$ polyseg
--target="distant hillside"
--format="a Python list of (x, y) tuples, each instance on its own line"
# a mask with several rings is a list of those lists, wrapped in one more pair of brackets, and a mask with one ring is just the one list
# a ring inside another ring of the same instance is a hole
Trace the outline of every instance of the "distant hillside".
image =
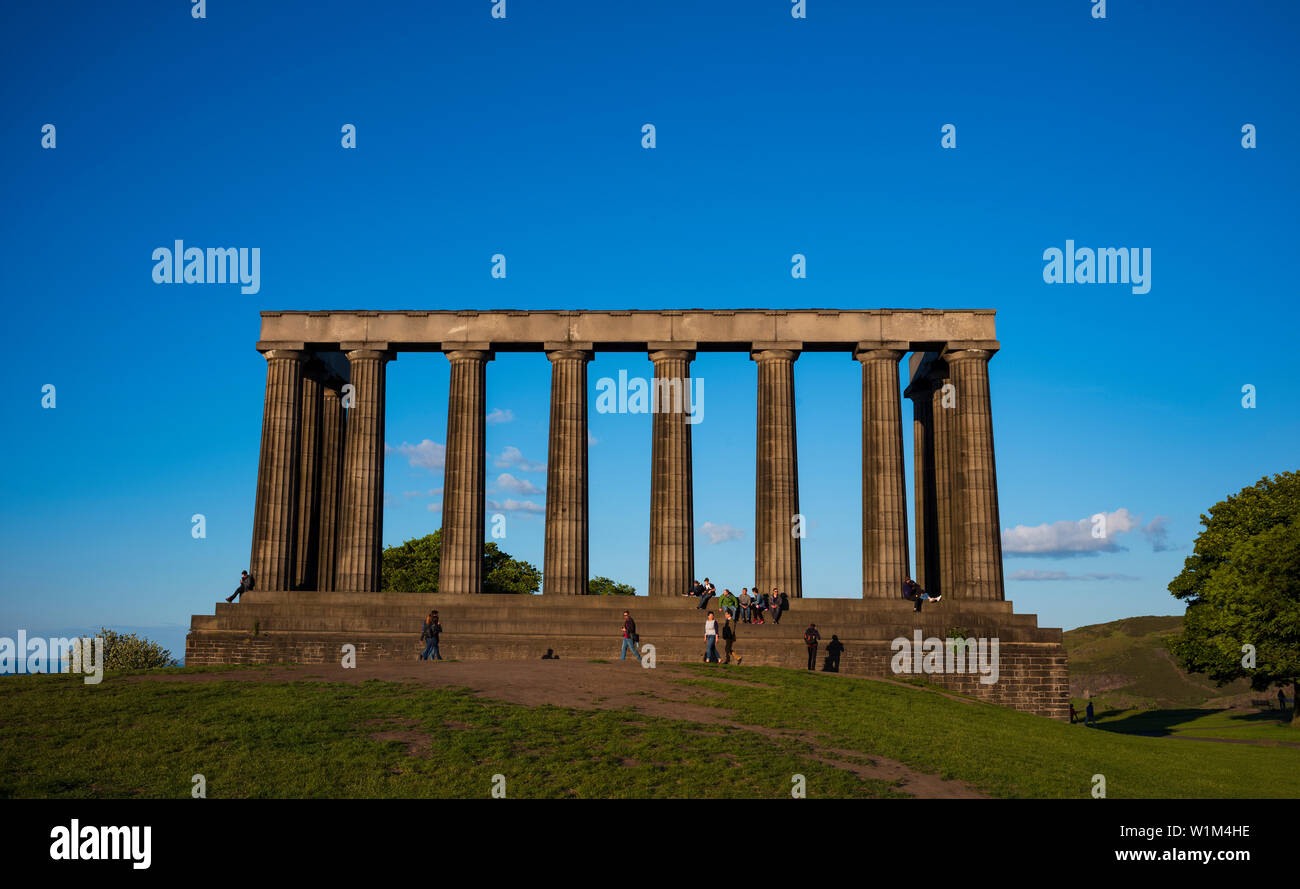
[[(1238, 680), (1220, 688), (1205, 676), (1181, 671), (1165, 646), (1165, 640), (1182, 630), (1183, 616), (1142, 616), (1082, 627), (1064, 633), (1064, 644), (1069, 654), (1070, 685), (1072, 698), (1082, 698), (1086, 693), (1114, 708), (1249, 707), (1255, 702), (1264, 702), (1273, 692), (1252, 692), (1246, 680)], [(1276, 703), (1269, 699), (1266, 707)]]

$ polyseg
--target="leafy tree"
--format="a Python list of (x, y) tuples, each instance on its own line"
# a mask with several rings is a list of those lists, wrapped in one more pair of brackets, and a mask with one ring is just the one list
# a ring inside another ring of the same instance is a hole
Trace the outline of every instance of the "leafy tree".
[(133, 633), (127, 634), (119, 633), (102, 627), (95, 635), (103, 639), (104, 649), (103, 667), (107, 670), (123, 670), (146, 669), (177, 666), (178, 661), (174, 659), (170, 650), (164, 648), (158, 643)]
[[(1247, 677), (1256, 691), (1291, 683), (1294, 697), (1300, 677), (1300, 472), (1286, 472), (1257, 482), (1211, 507), (1209, 516), (1201, 515), (1202, 530), (1182, 571), (1167, 587), (1173, 595), (1188, 602), (1183, 632), (1170, 640), (1169, 648), (1185, 670), (1206, 674), (1220, 685), (1238, 678)], [(1254, 667), (1248, 666), (1243, 646), (1254, 646)], [(1292, 724), (1300, 727), (1293, 705)]]
[(633, 596), (637, 592), (632, 585), (618, 583), (607, 577), (599, 576), (591, 579), (588, 584), (588, 595), (608, 595)]
[[(392, 591), (434, 593), (438, 591), (440, 563), (441, 533), (440, 529), (433, 533), (384, 550), (381, 565), (383, 591)], [(540, 588), (541, 572), (527, 561), (515, 559), (498, 547), (495, 542), (488, 542), (485, 547), (484, 570), (484, 593), (532, 594)]]

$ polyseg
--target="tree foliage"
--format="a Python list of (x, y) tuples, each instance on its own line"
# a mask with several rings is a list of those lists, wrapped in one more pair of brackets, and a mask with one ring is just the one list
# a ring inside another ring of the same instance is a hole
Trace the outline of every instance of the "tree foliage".
[(134, 633), (119, 633), (102, 627), (95, 635), (103, 639), (104, 649), (103, 667), (107, 670), (123, 670), (146, 669), (177, 666), (178, 661), (173, 658), (171, 651), (158, 643)]
[(607, 577), (598, 576), (591, 579), (588, 584), (588, 595), (606, 595), (633, 596), (637, 593), (633, 586), (616, 582)]
[[(1183, 632), (1169, 641), (1170, 650), (1186, 670), (1205, 674), (1220, 684), (1242, 677), (1250, 679), (1253, 689), (1262, 690), (1273, 684), (1295, 683), (1300, 675), (1300, 473), (1289, 472), (1267, 477), (1214, 505), (1201, 519), (1203, 527), (1181, 573), (1168, 585), (1171, 594), (1188, 602)], [(1255, 667), (1245, 665), (1247, 644), (1254, 647)]]
[[(383, 591), (434, 593), (438, 591), (440, 564), (441, 528), (431, 534), (407, 541), (399, 546), (385, 548), (381, 565)], [(492, 542), (485, 545), (484, 570), (484, 593), (532, 594), (540, 590), (541, 574), (536, 567), (526, 561), (515, 559)]]

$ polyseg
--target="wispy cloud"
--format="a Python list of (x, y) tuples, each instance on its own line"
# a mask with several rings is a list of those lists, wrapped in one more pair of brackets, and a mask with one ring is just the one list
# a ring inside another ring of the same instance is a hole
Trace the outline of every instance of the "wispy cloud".
[(416, 445), (412, 445), (405, 442), (395, 447), (386, 443), (385, 448), (386, 454), (396, 453), (406, 457), (411, 466), (434, 470), (443, 469), (445, 461), (445, 446), (426, 439)]
[(500, 501), (490, 499), (486, 501), (486, 508), (498, 512), (515, 512), (535, 514), (545, 513), (545, 506), (529, 500), (522, 501), (511, 499)]
[(486, 424), (491, 425), (512, 422), (515, 418), (513, 412), (509, 409), (504, 410), (497, 408), (488, 413), (486, 417)]
[(518, 448), (508, 445), (495, 459), (493, 465), (497, 468), (514, 468), (519, 471), (526, 472), (542, 472), (546, 470), (546, 464), (527, 460)]
[(403, 494), (407, 499), (431, 496), (436, 496), (441, 494), (443, 489), (440, 487), (425, 491), (404, 491)]
[(1176, 550), (1180, 546), (1168, 543), (1168, 517), (1162, 516), (1156, 516), (1141, 531), (1151, 545), (1153, 552), (1163, 552)]
[(1142, 578), (1116, 573), (1092, 573), (1075, 575), (1062, 571), (1023, 570), (1011, 574), (1007, 579), (1013, 581), (1138, 581)]
[[(1104, 514), (1105, 522), (1097, 523), (1090, 517), (1073, 521), (1067, 520), (1032, 527), (1020, 525), (1002, 532), (1003, 553), (1008, 556), (1063, 558), (1083, 556), (1095, 556), (1101, 553), (1126, 551), (1127, 547), (1122, 545), (1117, 538), (1140, 528), (1140, 519), (1123, 507), (1111, 513)], [(1095, 530), (1101, 530), (1100, 536), (1096, 536)]]
[(744, 535), (743, 530), (727, 524), (717, 524), (710, 522), (705, 522), (696, 532), (706, 536), (710, 544), (715, 545), (726, 541), (743, 539)]
[(502, 473), (496, 478), (495, 485), (497, 489), (517, 494), (539, 494), (543, 493), (542, 489), (527, 480), (518, 478), (508, 473)]

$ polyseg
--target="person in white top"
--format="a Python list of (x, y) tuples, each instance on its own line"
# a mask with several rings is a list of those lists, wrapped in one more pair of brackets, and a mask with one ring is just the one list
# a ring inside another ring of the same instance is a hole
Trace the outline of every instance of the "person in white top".
[(716, 663), (719, 661), (719, 657), (716, 646), (717, 634), (717, 624), (714, 618), (714, 613), (709, 610), (707, 619), (705, 623), (705, 631), (706, 645), (705, 662)]

